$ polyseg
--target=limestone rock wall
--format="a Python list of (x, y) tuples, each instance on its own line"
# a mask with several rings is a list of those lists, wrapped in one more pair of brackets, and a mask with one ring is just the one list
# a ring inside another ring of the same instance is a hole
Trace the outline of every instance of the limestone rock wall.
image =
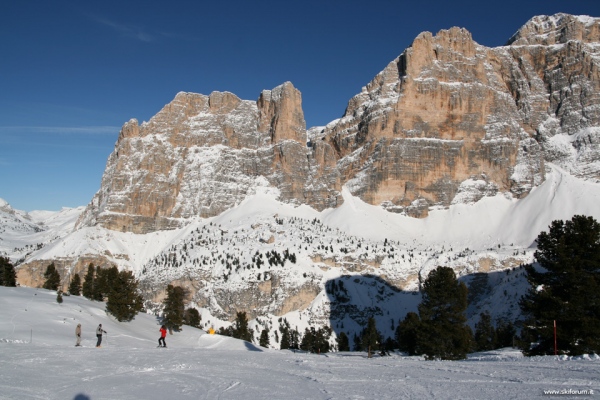
[[(234, 206), (259, 185), (267, 184), (280, 190), (280, 200), (294, 204), (307, 204), (319, 210), (340, 205), (343, 184), (366, 202), (415, 217), (425, 217), (431, 207), (446, 207), (459, 201), (472, 201), (504, 191), (520, 199), (545, 180), (545, 162), (553, 162), (583, 178), (600, 180), (600, 19), (559, 14), (532, 18), (503, 47), (489, 48), (476, 43), (469, 32), (460, 28), (421, 33), (405, 51), (350, 100), (343, 117), (307, 134), (299, 91), (289, 82), (261, 93), (257, 101), (242, 100), (230, 93), (214, 92), (208, 96), (181, 92), (147, 123), (139, 124), (134, 119), (125, 124), (109, 159), (100, 189), (80, 219), (78, 226), (100, 224), (110, 229), (142, 233), (180, 226), (185, 218), (214, 216)], [(464, 181), (484, 182), (465, 189)]]
[(81, 217), (78, 226), (102, 225), (108, 229), (140, 233), (173, 228), (180, 225), (183, 219), (195, 216), (207, 217), (219, 214), (244, 199), (248, 192), (266, 179), (269, 185), (279, 188), (282, 200), (297, 204), (310, 203), (322, 208), (335, 206), (340, 197), (339, 190), (340, 185), (334, 161), (324, 160), (334, 155), (326, 149), (313, 151), (306, 146), (306, 130), (301, 104), (301, 93), (289, 82), (269, 91), (264, 91), (257, 102), (239, 100), (234, 94), (214, 92), (209, 96), (190, 93), (180, 93), (148, 122), (140, 125), (136, 120), (131, 120), (123, 126), (113, 153), (109, 157), (100, 189)]

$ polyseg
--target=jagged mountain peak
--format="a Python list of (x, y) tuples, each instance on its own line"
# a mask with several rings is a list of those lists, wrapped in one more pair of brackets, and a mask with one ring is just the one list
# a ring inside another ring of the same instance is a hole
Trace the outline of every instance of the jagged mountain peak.
[(558, 13), (550, 16), (546, 15), (536, 16), (532, 18), (519, 29), (509, 40), (507, 45), (519, 46), (520, 45), (550, 45), (566, 43), (572, 40), (588, 43), (600, 41), (600, 18), (591, 17), (582, 15), (578, 16), (562, 13)]

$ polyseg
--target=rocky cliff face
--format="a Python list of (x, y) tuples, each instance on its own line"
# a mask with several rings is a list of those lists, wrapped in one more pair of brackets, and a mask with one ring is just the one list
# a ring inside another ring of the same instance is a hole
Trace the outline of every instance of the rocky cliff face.
[(560, 14), (552, 17), (536, 17), (523, 26), (506, 46), (492, 49), (478, 45), (464, 29), (454, 28), (440, 32), (435, 36), (427, 32), (419, 35), (408, 49), (392, 62), (350, 101), (343, 118), (327, 126), (320, 134), (337, 151), (342, 179), (354, 194), (373, 204), (381, 204), (389, 210), (423, 217), (431, 206), (446, 206), (462, 196), (466, 182), (474, 179), (486, 182), (470, 197), (473, 201), (501, 190), (520, 198), (544, 180), (544, 161), (557, 162), (587, 178), (598, 179), (598, 133), (599, 117), (598, 32), (600, 20)]
[(182, 92), (147, 123), (140, 125), (134, 119), (125, 124), (107, 164), (101, 187), (77, 225), (81, 226), (99, 224), (109, 229), (142, 233), (179, 226), (184, 218), (215, 216), (236, 204), (265, 181), (280, 190), (280, 200), (294, 204), (307, 204), (319, 210), (340, 205), (342, 184), (366, 202), (413, 216), (425, 216), (431, 207), (478, 199), (504, 191), (520, 199), (544, 180), (546, 161), (554, 162), (583, 178), (600, 179), (600, 19), (560, 14), (533, 18), (514, 35), (505, 47), (489, 48), (476, 44), (467, 30), (456, 28), (421, 35), (351, 100), (343, 117), (321, 129), (306, 131), (299, 91), (289, 82), (260, 94), (257, 102), (242, 100), (230, 93), (213, 92), (210, 96)]
[(205, 217), (217, 215), (241, 201), (252, 188), (266, 179), (269, 185), (279, 188), (283, 200), (296, 204), (309, 203), (318, 208), (335, 207), (339, 194), (336, 189), (340, 186), (334, 161), (328, 164), (326, 151), (317, 151), (317, 157), (306, 146), (306, 130), (299, 91), (289, 82), (274, 89), (263, 91), (257, 102), (244, 101), (230, 93), (213, 92), (210, 96), (190, 93), (180, 93), (153, 118), (140, 126), (136, 120), (131, 120), (123, 126), (114, 151), (109, 158), (100, 189), (82, 216), (78, 226), (99, 224), (109, 229), (139, 233), (172, 228), (180, 225), (182, 219), (197, 216)]

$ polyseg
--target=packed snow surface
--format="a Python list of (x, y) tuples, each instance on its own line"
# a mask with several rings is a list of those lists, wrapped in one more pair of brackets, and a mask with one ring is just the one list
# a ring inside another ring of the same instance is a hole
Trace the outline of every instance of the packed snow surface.
[[(120, 323), (105, 314), (104, 303), (89, 301), (80, 297), (66, 296), (62, 304), (56, 303), (56, 292), (41, 289), (0, 287), (0, 365), (0, 399), (318, 399), (367, 399), (395, 398), (420, 399), (424, 398), (461, 399), (545, 398), (544, 391), (600, 393), (600, 357), (586, 356), (576, 358), (544, 357), (525, 358), (517, 350), (509, 349), (473, 354), (465, 361), (426, 361), (419, 357), (406, 357), (398, 354), (368, 359), (364, 353), (332, 353), (321, 355), (262, 349), (253, 344), (184, 326), (183, 330), (167, 336), (168, 349), (157, 348), (159, 322), (153, 315), (139, 314), (132, 322)], [(100, 322), (107, 332), (101, 348), (95, 348), (95, 329)], [(75, 347), (75, 326), (82, 323), (83, 333), (82, 347)]]

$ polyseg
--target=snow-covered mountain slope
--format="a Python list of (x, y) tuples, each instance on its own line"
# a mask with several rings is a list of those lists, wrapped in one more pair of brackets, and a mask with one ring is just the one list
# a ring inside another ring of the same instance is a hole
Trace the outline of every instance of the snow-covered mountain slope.
[[(168, 349), (157, 349), (159, 322), (153, 315), (139, 314), (132, 322), (120, 323), (105, 314), (103, 303), (89, 301), (79, 297), (67, 296), (60, 305), (55, 302), (56, 293), (40, 289), (0, 287), (0, 349), (2, 368), (0, 375), (0, 399), (215, 399), (255, 399), (260, 398), (301, 399), (362, 398), (394, 399), (398, 398), (481, 399), (511, 398), (520, 399), (541, 397), (545, 390), (568, 391), (590, 390), (596, 393), (600, 390), (600, 380), (597, 373), (600, 363), (598, 356), (524, 358), (518, 351), (511, 349), (472, 354), (465, 362), (428, 362), (419, 357), (405, 357), (399, 354), (368, 359), (364, 353), (333, 353), (319, 355), (262, 349), (253, 344), (217, 335), (211, 336), (200, 330), (184, 326), (182, 331), (166, 337)], [(100, 322), (107, 332), (101, 349), (95, 348), (95, 329)], [(83, 347), (75, 347), (75, 326), (82, 323)]]
[(0, 256), (7, 256), (14, 262), (23, 261), (27, 256), (49, 244), (58, 241), (73, 231), (74, 226), (79, 216), (83, 211), (85, 207), (73, 208), (64, 208), (59, 211), (33, 211), (29, 213), (14, 209), (4, 200), (0, 198)]

